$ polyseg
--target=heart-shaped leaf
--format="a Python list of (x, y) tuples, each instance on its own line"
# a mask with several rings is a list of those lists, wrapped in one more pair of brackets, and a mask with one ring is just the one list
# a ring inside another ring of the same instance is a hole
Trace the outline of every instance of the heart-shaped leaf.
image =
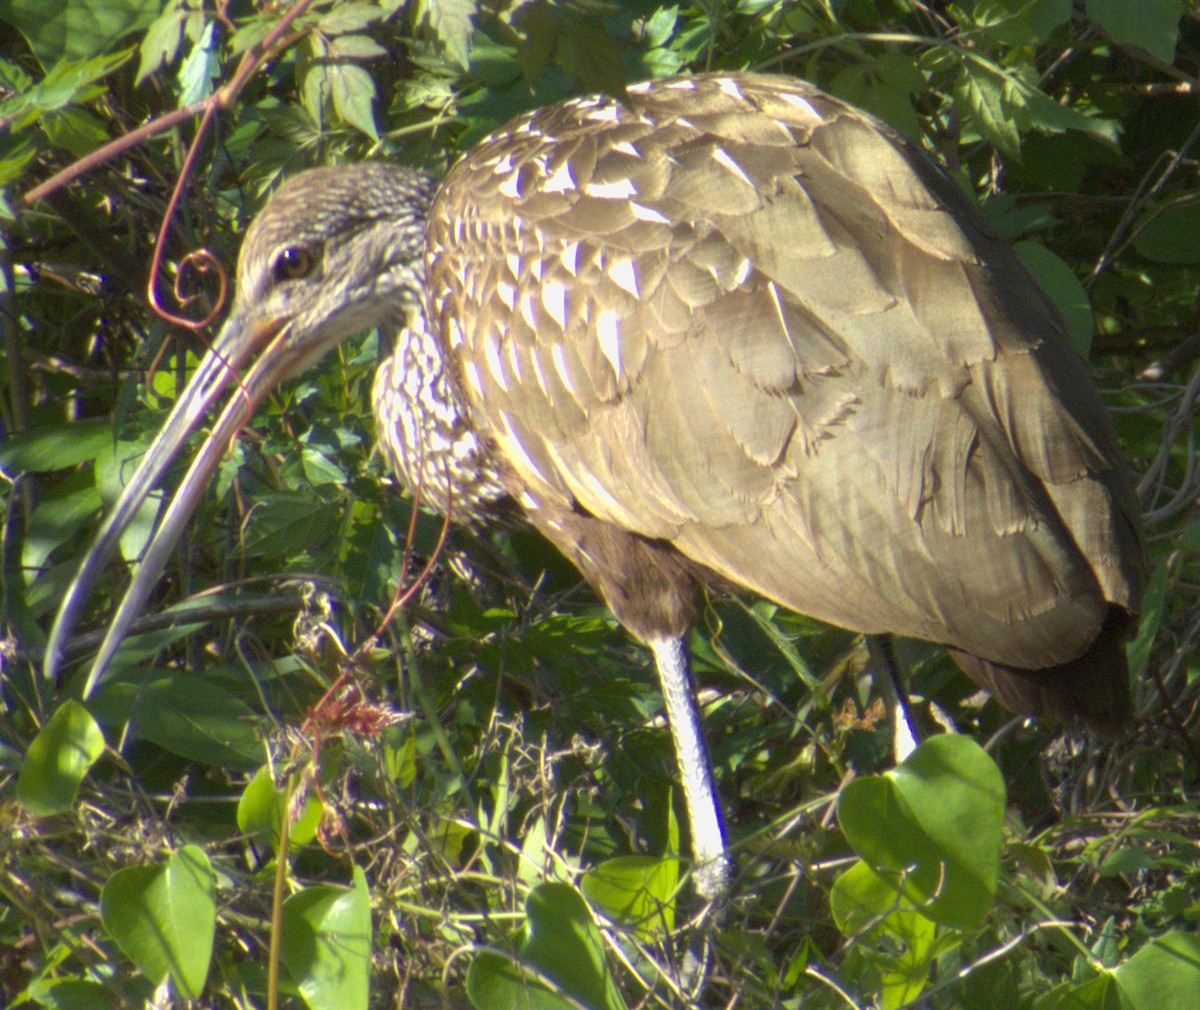
[(943, 735), (925, 742), (897, 768), (883, 775), (854, 780), (843, 789), (838, 804), (838, 820), (850, 844), (861, 857), (876, 868), (904, 874), (906, 896), (921, 913), (937, 923), (966, 930), (981, 922), (995, 896), (999, 871), (1006, 790), (999, 768), (974, 741), (959, 735)]
[(1132, 1010), (1193, 1010), (1200, 1002), (1200, 935), (1175, 931), (1156, 938), (1113, 972)]
[(371, 942), (370, 897), (367, 883), (361, 869), (356, 866), (353, 872), (353, 886), (349, 888), (329, 885), (306, 888), (288, 898), (283, 905), (281, 948), (282, 961), (311, 1010), (367, 1010), (369, 993)]
[(118, 946), (148, 979), (158, 986), (169, 974), (178, 994), (185, 999), (198, 999), (207, 977), (215, 932), (215, 889), (212, 869), (202, 849), (188, 844), (173, 854), (165, 865), (128, 867), (113, 874), (102, 888), (100, 906), (103, 925)]
[(672, 857), (624, 856), (607, 860), (585, 874), (581, 882), (581, 889), (591, 905), (616, 922), (635, 928), (646, 941), (671, 933), (675, 919), (675, 896), (679, 886), (680, 861)]
[(545, 883), (532, 889), (526, 902), (527, 936), (516, 959), (488, 950), (474, 958), (467, 976), (467, 993), (478, 1010), (577, 1010), (581, 1005), (589, 1010), (627, 1010), (627, 1006), (608, 969), (603, 943), (588, 906), (577, 890), (563, 883)]
[[(263, 765), (247, 784), (239, 800), (236, 815), (238, 827), (245, 834), (263, 836), (277, 852), (282, 813), (287, 799), (285, 791), (275, 785), (274, 778), (269, 766)], [(289, 850), (308, 844), (315, 836), (324, 813), (323, 803), (313, 790), (306, 795), (303, 807), (290, 824), (288, 833)]]
[(928, 918), (907, 908), (907, 902), (897, 892), (896, 882), (882, 877), (864, 862), (859, 861), (835, 879), (830, 898), (835, 923), (845, 936), (859, 944), (874, 943), (881, 947), (872, 957), (880, 966), (880, 1006), (885, 1010), (895, 1010), (916, 998), (927, 983), (931, 964), (936, 951), (936, 924)]
[(46, 816), (64, 812), (72, 807), (83, 779), (104, 751), (105, 743), (101, 729), (86, 708), (74, 700), (67, 700), (52, 716), (31, 743), (22, 764), (17, 783), (17, 797), (26, 810), (35, 815)]

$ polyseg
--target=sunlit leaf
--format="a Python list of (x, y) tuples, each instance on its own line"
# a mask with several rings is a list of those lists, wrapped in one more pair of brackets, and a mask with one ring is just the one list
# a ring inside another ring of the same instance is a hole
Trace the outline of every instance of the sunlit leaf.
[(29, 745), (17, 781), (17, 795), (22, 805), (32, 814), (46, 816), (69, 810), (74, 804), (80, 785), (92, 766), (104, 752), (105, 742), (100, 728), (90, 713), (75, 700), (67, 700), (57, 710)]
[(188, 844), (173, 854), (165, 865), (128, 867), (114, 872), (101, 892), (100, 911), (105, 929), (123, 951), (156, 986), (169, 974), (179, 995), (190, 1000), (199, 997), (207, 978), (215, 934), (215, 884), (210, 864), (202, 849)]

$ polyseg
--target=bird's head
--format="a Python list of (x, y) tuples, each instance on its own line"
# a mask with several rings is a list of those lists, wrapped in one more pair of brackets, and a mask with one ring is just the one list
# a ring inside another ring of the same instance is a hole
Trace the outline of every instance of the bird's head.
[(211, 476), (235, 436), (267, 394), (282, 381), (307, 369), (338, 343), (373, 326), (400, 326), (417, 305), (423, 276), (425, 220), (435, 187), (427, 177), (410, 169), (376, 162), (305, 171), (282, 186), (248, 229), (239, 258), (236, 295), (227, 320), (112, 509), (63, 600), (47, 646), (44, 668), (47, 677), (56, 677), (68, 639), (97, 577), (137, 510), (222, 392), (231, 385), (235, 387), (155, 532), (108, 631), (82, 692), (86, 699), (148, 597)]
[(379, 161), (313, 170), (298, 175), (283, 185), (248, 229), (239, 254), (236, 298), (216, 346), (261, 342), (282, 337), (279, 353), (286, 357), (288, 367), (276, 380), (298, 374), (340, 341), (373, 326), (396, 321), (412, 308), (422, 282), (425, 222), (433, 191), (431, 180), (417, 172)]

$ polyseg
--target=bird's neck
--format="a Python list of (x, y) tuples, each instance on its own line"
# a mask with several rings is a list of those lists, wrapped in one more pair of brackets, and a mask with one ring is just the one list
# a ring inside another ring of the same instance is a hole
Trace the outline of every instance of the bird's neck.
[[(392, 354), (382, 361), (374, 380), (373, 397), (379, 444), (389, 465), (403, 482), (426, 505), (460, 520), (479, 517), (506, 494), (491, 450), (472, 425), (467, 410), (455, 392), (440, 341), (428, 328), (426, 314), (419, 298), (414, 296), (405, 307), (404, 320), (396, 333)], [(380, 327), (381, 337), (390, 330)]]

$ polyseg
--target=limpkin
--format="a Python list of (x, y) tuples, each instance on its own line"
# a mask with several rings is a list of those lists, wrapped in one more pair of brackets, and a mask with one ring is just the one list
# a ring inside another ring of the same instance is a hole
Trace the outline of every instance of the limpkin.
[(964, 670), (1012, 711), (1113, 730), (1131, 717), (1125, 642), (1144, 583), (1139, 511), (1108, 417), (1054, 307), (961, 191), (914, 146), (868, 115), (793, 78), (722, 73), (636, 85), (624, 101), (602, 95), (565, 101), (519, 117), (459, 160), (440, 186), (412, 169), (377, 162), (310, 170), (285, 183), (246, 232), (231, 315), (103, 527), (62, 606), (47, 654), (51, 673), (97, 572), (119, 535), (191, 431), (235, 374), (242, 376), (150, 542), (88, 679), (89, 692), (148, 594), (217, 461), (265, 394), (349, 336), (375, 326), (392, 348), (373, 385), (379, 443), (391, 467), (425, 504), (473, 521), (507, 499), (572, 560), (626, 628), (651, 649), (658, 667), (680, 764), (702, 894), (725, 890), (729, 865), (684, 647), (701, 584), (714, 579), (847, 629), (943, 642)]

